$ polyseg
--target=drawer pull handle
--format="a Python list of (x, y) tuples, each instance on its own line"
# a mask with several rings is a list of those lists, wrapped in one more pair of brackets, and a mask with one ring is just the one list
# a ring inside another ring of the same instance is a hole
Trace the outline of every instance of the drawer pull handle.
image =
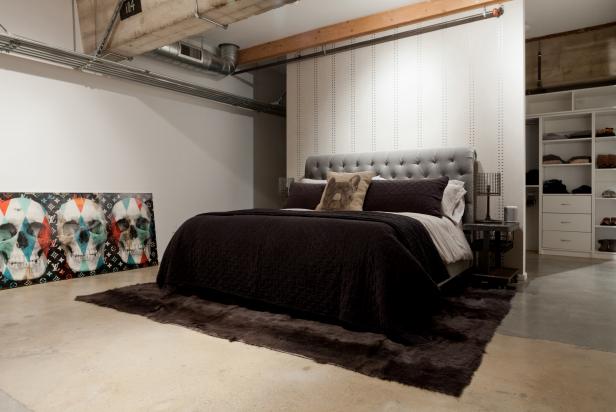
[(561, 203), (561, 206), (570, 206), (570, 204), (568, 203)]
[(571, 240), (565, 239), (561, 239), (561, 242), (571, 242)]
[(564, 224), (569, 224), (572, 222), (568, 221), (562, 221), (559, 223)]

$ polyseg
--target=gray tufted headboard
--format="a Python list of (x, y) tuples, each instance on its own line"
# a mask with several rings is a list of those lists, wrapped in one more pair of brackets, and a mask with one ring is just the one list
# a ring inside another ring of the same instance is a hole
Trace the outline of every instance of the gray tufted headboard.
[(383, 178), (392, 179), (417, 179), (447, 176), (452, 179), (464, 181), (467, 192), (465, 199), (466, 204), (464, 222), (474, 222), (474, 172), (476, 155), (474, 149), (467, 147), (453, 147), (449, 148), (420, 149), (383, 152), (319, 155), (307, 157), (305, 171), (305, 177), (313, 179), (325, 179), (328, 171), (341, 172), (352, 172), (373, 170)]

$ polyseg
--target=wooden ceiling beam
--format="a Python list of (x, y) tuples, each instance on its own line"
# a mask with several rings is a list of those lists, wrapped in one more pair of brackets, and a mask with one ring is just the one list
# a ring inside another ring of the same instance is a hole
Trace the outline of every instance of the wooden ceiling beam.
[(502, 3), (509, 0), (428, 0), (423, 2), (412, 4), (395, 9), (363, 17), (323, 27), (241, 50), (239, 56), (239, 64), (248, 64), (270, 59), (302, 50), (390, 29), (406, 25), (412, 24), (477, 8)]

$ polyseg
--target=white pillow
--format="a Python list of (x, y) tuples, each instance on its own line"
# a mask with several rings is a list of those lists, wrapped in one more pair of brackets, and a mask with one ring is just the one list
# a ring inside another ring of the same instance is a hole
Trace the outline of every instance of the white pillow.
[[(315, 184), (327, 184), (327, 180), (313, 179), (306, 178), (302, 178), (301, 180), (300, 178), (300, 183)], [(380, 177), (382, 176), (376, 176), (371, 179), (372, 180), (389, 180), (391, 179), (387, 179)]]
[(327, 180), (312, 179), (306, 178), (302, 178), (301, 180), (300, 178), (300, 183), (317, 184), (327, 184)]
[(442, 205), (443, 216), (445, 216), (452, 220), (454, 223), (459, 224), (464, 214), (465, 208), (465, 204), (464, 197), (467, 192), (464, 188), (464, 182), (456, 180), (449, 180), (448, 184), (443, 192)]

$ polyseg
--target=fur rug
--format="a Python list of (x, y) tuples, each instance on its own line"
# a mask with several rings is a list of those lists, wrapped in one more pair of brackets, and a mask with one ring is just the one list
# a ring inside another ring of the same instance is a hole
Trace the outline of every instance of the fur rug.
[(158, 322), (184, 326), (209, 335), (306, 357), (318, 362), (336, 365), (366, 375), (456, 396), (460, 396), (480, 364), (485, 349), (496, 329), (509, 310), (513, 291), (486, 289), (468, 289), (445, 297), (442, 307), (432, 318), (429, 324), (419, 328), (402, 344), (379, 334), (349, 330), (341, 326), (253, 308), (190, 296), (165, 292), (152, 283), (130, 286), (85, 296), (78, 296), (76, 300), (143, 316)]

